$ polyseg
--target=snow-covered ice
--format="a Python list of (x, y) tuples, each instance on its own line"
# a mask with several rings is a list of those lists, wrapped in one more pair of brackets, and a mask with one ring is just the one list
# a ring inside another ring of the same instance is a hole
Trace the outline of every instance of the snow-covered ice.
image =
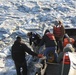
[(13, 61), (11, 58), (11, 52), (10, 54), (11, 48), (11, 47), (17, 35), (23, 36), (22, 37), (24, 42), (29, 46), (28, 44), (28, 40), (26, 39), (28, 39), (26, 35), (28, 31), (34, 31), (38, 33), (42, 36), (44, 32), (44, 30), (48, 28), (51, 29), (53, 25), (52, 22), (57, 19), (62, 21), (64, 26), (69, 26), (70, 28), (72, 27), (76, 27), (76, 0), (0, 0), (0, 75), (15, 75), (16, 72), (15, 69)]

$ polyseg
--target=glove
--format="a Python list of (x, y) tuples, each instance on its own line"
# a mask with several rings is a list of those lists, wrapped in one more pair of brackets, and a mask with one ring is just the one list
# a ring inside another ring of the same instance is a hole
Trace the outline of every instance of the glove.
[(43, 57), (43, 54), (38, 54), (38, 57), (41, 58)]

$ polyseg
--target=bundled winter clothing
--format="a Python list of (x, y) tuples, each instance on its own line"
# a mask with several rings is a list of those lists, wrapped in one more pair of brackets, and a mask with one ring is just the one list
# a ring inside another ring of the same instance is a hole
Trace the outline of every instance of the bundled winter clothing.
[[(40, 56), (32, 51), (31, 50), (27, 45), (21, 42), (21, 37), (18, 36), (16, 40), (12, 46), (12, 48), (11, 52), (12, 58), (14, 61), (17, 73), (17, 75), (23, 75), (27, 75), (27, 65), (25, 57), (26, 57), (26, 51), (29, 55), (30, 54), (34, 56), (40, 57)], [(22, 74), (21, 73), (20, 69), (21, 70), (22, 67)]]
[(47, 57), (48, 60), (48, 54), (51, 52), (55, 53), (57, 44), (55, 38), (53, 34), (49, 32), (51, 31), (47, 30), (46, 29), (44, 36), (43, 36), (41, 41), (39, 45), (40, 46), (45, 45), (44, 55)]
[(63, 58), (64, 53), (69, 52), (74, 52), (75, 50), (71, 44), (68, 44), (64, 47), (63, 52), (60, 53), (58, 57), (58, 62), (61, 62)]
[(57, 43), (57, 50), (60, 49), (60, 52), (63, 51), (63, 39), (65, 32), (64, 26), (62, 25), (61, 21), (58, 21), (56, 25), (54, 25), (53, 29), (53, 33), (56, 39)]
[(75, 50), (71, 44), (68, 44), (64, 47), (63, 52), (60, 53), (57, 59), (57, 62), (61, 64), (60, 66), (61, 70), (60, 68), (60, 75), (62, 72), (62, 75), (68, 75), (69, 70), (70, 66), (70, 61), (68, 52), (74, 52)]
[(40, 43), (41, 39), (40, 35), (36, 33), (30, 32), (26, 34), (28, 35), (26, 36), (29, 36), (29, 43), (31, 46), (33, 42), (36, 47), (39, 43)]
[(41, 40), (41, 36), (39, 34), (32, 32), (28, 32), (27, 35), (29, 38), (29, 43), (32, 47), (34, 51), (34, 52), (38, 53), (38, 44), (39, 44)]

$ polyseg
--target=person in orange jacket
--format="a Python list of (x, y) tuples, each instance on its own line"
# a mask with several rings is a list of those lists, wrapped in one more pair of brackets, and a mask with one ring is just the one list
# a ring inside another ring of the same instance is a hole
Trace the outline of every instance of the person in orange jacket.
[(74, 38), (70, 38), (67, 33), (66, 35), (65, 33), (63, 41), (63, 46), (64, 48), (67, 44), (71, 44), (74, 45), (75, 39)]
[(63, 42), (63, 47), (67, 46), (66, 45), (71, 43), (73, 45), (75, 41), (73, 38), (70, 38), (71, 42), (69, 42), (68, 38), (65, 38)]
[(62, 62), (63, 57), (66, 52), (75, 52), (75, 48), (70, 44), (68, 44), (64, 47), (63, 51), (64, 52), (62, 52), (58, 55), (57, 62), (60, 63)]
[(54, 61), (56, 62), (57, 56), (56, 50), (57, 46), (56, 40), (53, 34), (54, 33), (51, 33), (49, 29), (46, 29), (41, 41), (38, 46), (40, 47), (44, 45), (45, 45), (45, 49), (43, 53), (44, 55), (44, 57), (45, 55), (48, 61), (49, 55), (52, 51), (53, 55), (54, 53), (55, 59)]
[[(75, 48), (71, 45), (73, 44), (68, 44), (63, 48), (63, 52), (62, 52), (58, 55), (57, 62), (61, 64), (60, 66), (61, 70), (60, 68), (60, 74), (62, 75), (68, 75), (69, 70), (70, 66), (70, 61), (68, 52), (75, 52)], [(61, 73), (62, 73), (63, 74), (61, 74)]]
[(64, 26), (63, 25), (61, 21), (55, 21), (53, 29), (53, 33), (56, 39), (57, 43), (57, 52), (60, 48), (60, 52), (64, 51), (63, 50), (63, 39), (65, 32)]

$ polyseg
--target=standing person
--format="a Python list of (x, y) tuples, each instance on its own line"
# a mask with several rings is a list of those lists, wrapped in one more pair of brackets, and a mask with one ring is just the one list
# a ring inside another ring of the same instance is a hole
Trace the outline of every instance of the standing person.
[(30, 32), (28, 32), (27, 35), (29, 38), (29, 43), (32, 47), (34, 51), (34, 52), (38, 53), (38, 50), (37, 52), (38, 48), (38, 44), (40, 43), (41, 39), (40, 35), (36, 33)]
[[(55, 37), (57, 42), (57, 51), (59, 50), (59, 52), (62, 52), (63, 51), (63, 38), (65, 33), (65, 29), (64, 29), (64, 26), (63, 26), (61, 21), (55, 21), (55, 24), (53, 28), (53, 33)], [(59, 50), (60, 49), (60, 50)]]
[(43, 55), (44, 53), (44, 57), (45, 55), (48, 60), (49, 53), (52, 52), (55, 54), (55, 61), (56, 61), (57, 54), (56, 56), (55, 51), (56, 53), (56, 48), (57, 44), (54, 36), (51, 32), (50, 34), (50, 31), (47, 29), (45, 32), (39, 45), (41, 47), (43, 45), (45, 45), (45, 49)]
[(16, 69), (17, 75), (21, 75), (20, 69), (22, 68), (22, 75), (27, 75), (27, 65), (25, 57), (26, 56), (26, 52), (34, 56), (41, 57), (41, 55), (37, 54), (32, 51), (31, 50), (31, 49), (27, 47), (27, 45), (21, 42), (21, 37), (18, 36), (16, 39), (16, 40), (12, 46), (12, 48), (11, 52), (12, 58), (14, 61)]

